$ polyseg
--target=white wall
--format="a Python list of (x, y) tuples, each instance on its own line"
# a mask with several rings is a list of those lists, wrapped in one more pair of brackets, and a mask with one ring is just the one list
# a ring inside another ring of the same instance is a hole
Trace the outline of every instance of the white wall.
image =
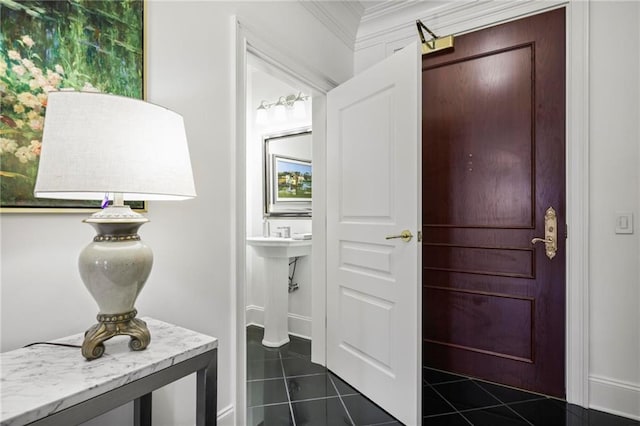
[[(281, 96), (296, 94), (300, 91), (304, 94), (311, 95), (311, 90), (271, 69), (265, 70), (266, 64), (259, 64), (250, 68), (248, 87), (247, 122), (247, 236), (262, 236), (264, 172), (263, 143), (264, 136), (276, 135), (311, 127), (312, 103), (310, 99), (306, 102), (307, 116), (303, 119), (295, 119), (289, 115), (285, 122), (270, 121), (266, 124), (255, 124), (255, 110), (262, 100), (272, 104)], [(298, 290), (289, 294), (289, 331), (294, 334), (309, 338), (311, 334), (311, 261), (309, 256), (299, 258), (296, 268), (294, 282), (299, 284)], [(247, 323), (264, 326), (264, 292), (265, 284), (264, 261), (248, 246), (247, 255)], [(272, 232), (281, 226), (290, 226), (292, 233), (311, 233), (311, 218), (280, 218), (274, 217), (269, 220)], [(310, 143), (307, 152), (297, 157), (312, 159)], [(260, 61), (256, 59), (249, 62)]]
[[(137, 304), (141, 316), (150, 316), (219, 337), (218, 410), (232, 414), (223, 419), (223, 424), (233, 424), (233, 408), (235, 390), (234, 301), (235, 284), (232, 279), (235, 268), (231, 246), (236, 231), (230, 225), (235, 214), (231, 182), (234, 176), (235, 32), (232, 23), (233, 15), (261, 34), (267, 34), (269, 42), (307, 66), (337, 81), (344, 81), (352, 74), (352, 52), (296, 2), (220, 2), (147, 0), (147, 99), (170, 108), (184, 115), (198, 198), (182, 202), (150, 203), (148, 216), (152, 221), (141, 229), (141, 237), (154, 249), (154, 268)], [(97, 307), (80, 280), (76, 267), (78, 253), (93, 237), (90, 226), (80, 223), (84, 216), (75, 214), (4, 214), (0, 216), (1, 236), (1, 351), (11, 350), (33, 341), (45, 340), (83, 331), (94, 323)], [(191, 376), (154, 394), (154, 424), (177, 426), (194, 424), (195, 378)], [(110, 412), (99, 424), (128, 425), (130, 410), (124, 409), (119, 416)]]
[[(590, 5), (589, 43), (590, 73), (590, 123), (589, 134), (590, 146), (589, 267), (590, 327), (589, 406), (601, 410), (640, 419), (640, 150), (640, 31), (637, 24), (640, 20), (640, 2), (592, 1)], [(354, 60), (356, 73), (381, 60), (417, 37), (414, 22), (418, 17), (439, 35), (456, 34), (487, 26), (502, 19), (513, 19), (541, 7), (554, 7), (554, 2), (505, 2), (486, 4), (487, 8), (504, 9), (483, 14), (481, 6), (466, 9), (444, 4), (435, 10), (427, 10), (428, 5), (415, 4), (383, 20), (364, 21), (359, 30)], [(614, 234), (616, 210), (634, 212), (635, 228), (633, 235), (618, 235)]]
[[(591, 4), (590, 15), (590, 172), (590, 216), (591, 220), (590, 289), (591, 346), (590, 361), (590, 402), (592, 407), (623, 414), (631, 414), (640, 420), (640, 157), (640, 28), (640, 2), (604, 2), (596, 1)], [(625, 235), (615, 234), (616, 211), (634, 212), (635, 233)], [(621, 41), (617, 43), (606, 42), (604, 38)]]

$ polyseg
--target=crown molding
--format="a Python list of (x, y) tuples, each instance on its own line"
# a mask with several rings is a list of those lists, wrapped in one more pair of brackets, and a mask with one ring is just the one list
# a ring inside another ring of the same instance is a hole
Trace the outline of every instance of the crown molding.
[(419, 19), (438, 35), (459, 34), (479, 29), (486, 26), (554, 8), (567, 3), (568, 0), (553, 1), (521, 0), (389, 0), (374, 1), (368, 4), (368, 0), (354, 1), (299, 0), (299, 3), (333, 34), (341, 40), (346, 46), (355, 51), (384, 42), (392, 42), (407, 39), (417, 35), (414, 22)]
[(348, 47), (353, 51), (361, 17), (364, 12), (364, 6), (358, 1), (353, 2), (349, 1), (334, 1), (307, 0), (298, 2), (332, 33), (336, 36)]
[(383, 0), (365, 8), (364, 13), (361, 19), (361, 23), (365, 23), (377, 19), (384, 18), (389, 15), (401, 13), (403, 10), (418, 7), (424, 9), (425, 5), (432, 3), (440, 3), (429, 0), (427, 1), (417, 0)]
[(436, 29), (433, 20), (427, 18), (444, 16), (453, 13), (458, 10), (464, 10), (475, 3), (470, 0), (462, 0), (460, 1), (406, 1), (392, 5), (368, 9), (361, 21), (356, 40), (356, 48), (373, 44), (379, 39), (384, 38), (390, 34), (400, 31), (415, 33), (415, 21), (420, 18), (432, 30)]
[(387, 43), (417, 36), (415, 21), (420, 18), (432, 31), (439, 35), (459, 34), (483, 28), (490, 25), (558, 7), (567, 3), (567, 1), (548, 1), (526, 0), (522, 1), (514, 0), (507, 1), (493, 0), (462, 0), (458, 1), (406, 1), (402, 7), (390, 8), (384, 13), (376, 12), (363, 18), (356, 38), (355, 51), (382, 43)]

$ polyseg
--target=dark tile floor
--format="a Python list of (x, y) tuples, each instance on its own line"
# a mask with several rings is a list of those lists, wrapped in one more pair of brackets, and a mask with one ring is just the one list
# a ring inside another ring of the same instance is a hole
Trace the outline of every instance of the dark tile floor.
[(519, 425), (554, 426), (640, 426), (640, 422), (625, 418), (569, 404), (564, 401), (464, 377), (432, 369), (425, 368), (423, 372), (423, 425), (443, 425), (512, 426)]
[(250, 325), (247, 329), (247, 424), (253, 426), (280, 426), (287, 425), (304, 426), (377, 425), (401, 425), (394, 418), (378, 407), (346, 383), (323, 367), (311, 362), (311, 350), (310, 341), (292, 336), (290, 343), (279, 348), (266, 348), (261, 343), (264, 329)]
[[(250, 325), (247, 329), (247, 421), (250, 426), (272, 426), (397, 425), (401, 424), (338, 377), (319, 365), (311, 363), (311, 348), (310, 341), (292, 336), (289, 344), (279, 348), (268, 348), (261, 345), (263, 329)], [(588, 410), (559, 400), (427, 368), (423, 372), (423, 425), (444, 426), (470, 425), (505, 426), (527, 425), (545, 426), (640, 426), (640, 422), (593, 410)]]

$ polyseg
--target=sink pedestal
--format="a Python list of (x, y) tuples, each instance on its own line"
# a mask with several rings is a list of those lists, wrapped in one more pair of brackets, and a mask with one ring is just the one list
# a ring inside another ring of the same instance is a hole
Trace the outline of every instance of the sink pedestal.
[(294, 240), (287, 238), (263, 237), (253, 237), (247, 239), (248, 244), (253, 247), (258, 255), (264, 258), (264, 262), (266, 281), (265, 285), (264, 328), (264, 337), (261, 344), (270, 347), (279, 347), (289, 342), (288, 325), (288, 296), (289, 258), (305, 256), (311, 254), (311, 240)]

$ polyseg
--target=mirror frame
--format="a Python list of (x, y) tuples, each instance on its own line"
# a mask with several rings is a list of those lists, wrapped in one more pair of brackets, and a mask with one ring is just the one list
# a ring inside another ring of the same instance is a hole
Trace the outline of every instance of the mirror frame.
[[(274, 172), (274, 164), (276, 158), (304, 165), (308, 165), (312, 169), (312, 159), (295, 156), (274, 152), (273, 146), (273, 142), (286, 140), (294, 138), (309, 137), (309, 143), (312, 143), (312, 134), (311, 127), (301, 128), (263, 136), (263, 213), (264, 217), (312, 217), (312, 199), (306, 200), (297, 199), (289, 201), (277, 200), (277, 178)], [(312, 148), (308, 151), (313, 152)]]

